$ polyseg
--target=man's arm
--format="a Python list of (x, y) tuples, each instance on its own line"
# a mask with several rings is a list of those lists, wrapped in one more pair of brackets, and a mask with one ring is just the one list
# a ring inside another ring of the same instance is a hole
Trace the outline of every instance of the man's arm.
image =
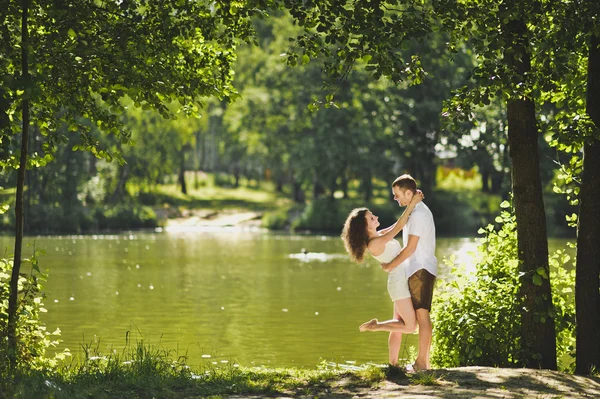
[(412, 255), (415, 251), (419, 240), (419, 236), (413, 235), (409, 235), (408, 242), (407, 244), (395, 258), (391, 262), (387, 263), (380, 264), (383, 270), (389, 272), (398, 266)]

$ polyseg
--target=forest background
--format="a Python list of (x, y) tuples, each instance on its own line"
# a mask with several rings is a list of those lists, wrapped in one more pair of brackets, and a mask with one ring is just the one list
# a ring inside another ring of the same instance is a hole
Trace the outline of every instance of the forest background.
[[(356, 206), (369, 206), (388, 224), (396, 218), (399, 210), (391, 198), (389, 183), (399, 174), (410, 173), (417, 179), (436, 218), (436, 226), (440, 235), (473, 236), (498, 215), (500, 202), (511, 192), (510, 159), (508, 155), (506, 112), (500, 100), (476, 109), (470, 122), (449, 126), (441, 115), (444, 101), (468, 82), (476, 61), (474, 52), (463, 46), (448, 63), (445, 58), (445, 39), (440, 35), (425, 44), (413, 44), (412, 52), (429, 51), (421, 62), (429, 73), (420, 85), (407, 82), (396, 84), (386, 79), (374, 81), (368, 68), (363, 67), (348, 75), (335, 89), (335, 105), (315, 111), (313, 103), (323, 92), (321, 65), (303, 60), (300, 66), (289, 68), (283, 55), (291, 38), (302, 32), (289, 16), (281, 14), (256, 22), (258, 46), (242, 45), (235, 66), (235, 83), (239, 93), (233, 103), (208, 98), (197, 116), (191, 117), (178, 110), (175, 103), (167, 104), (177, 117), (165, 119), (158, 111), (138, 106), (126, 97), (118, 117), (135, 145), (124, 145), (117, 137), (104, 135), (89, 122), (91, 135), (105, 151), (121, 153), (124, 164), (100, 158), (83, 150), (82, 139), (72, 135), (67, 124), (57, 128), (56, 137), (69, 145), (57, 146), (54, 154), (45, 154), (44, 168), (33, 168), (26, 178), (25, 223), (26, 234), (76, 234), (120, 229), (155, 228), (191, 209), (250, 209), (263, 214), (262, 225), (267, 228), (338, 233), (349, 210)], [(576, 236), (565, 218), (576, 211), (556, 186), (565, 157), (549, 144), (553, 134), (547, 128), (540, 137), (541, 167), (550, 236)], [(0, 176), (6, 210), (0, 227), (7, 232), (14, 232), (14, 195), (18, 171), (5, 167)], [(33, 125), (29, 146), (32, 153), (44, 155), (45, 137)], [(18, 152), (19, 141), (4, 141), (3, 157)], [(548, 107), (541, 119), (550, 119), (554, 110)], [(264, 190), (275, 195), (264, 197)], [(229, 189), (246, 188), (228, 193)]]

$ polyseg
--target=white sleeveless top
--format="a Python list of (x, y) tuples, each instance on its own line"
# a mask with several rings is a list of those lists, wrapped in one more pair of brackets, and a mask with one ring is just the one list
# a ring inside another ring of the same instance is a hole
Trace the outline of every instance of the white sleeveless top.
[[(388, 292), (392, 301), (406, 298), (410, 298), (410, 293), (407, 280), (404, 262), (388, 273), (388, 282), (387, 284)], [(393, 239), (386, 243), (383, 253), (377, 256), (371, 256), (381, 263), (389, 263), (401, 252), (402, 248), (401, 244), (397, 240)]]
[[(372, 256), (381, 263), (389, 263), (401, 252), (402, 248), (401, 244), (394, 238), (386, 243), (385, 248), (383, 253), (377, 256)], [(405, 268), (403, 263), (395, 268), (389, 273), (389, 278), (400, 274), (404, 275), (406, 273)]]

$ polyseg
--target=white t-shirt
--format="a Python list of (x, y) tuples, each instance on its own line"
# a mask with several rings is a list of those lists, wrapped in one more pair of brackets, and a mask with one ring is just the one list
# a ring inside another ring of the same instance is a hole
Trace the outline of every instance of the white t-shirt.
[(424, 203), (420, 202), (415, 207), (403, 229), (403, 242), (405, 247), (408, 242), (409, 235), (414, 235), (420, 237), (415, 251), (405, 262), (405, 270), (407, 278), (416, 272), (421, 269), (425, 269), (436, 277), (438, 272), (437, 261), (435, 254), (435, 226), (432, 213)]

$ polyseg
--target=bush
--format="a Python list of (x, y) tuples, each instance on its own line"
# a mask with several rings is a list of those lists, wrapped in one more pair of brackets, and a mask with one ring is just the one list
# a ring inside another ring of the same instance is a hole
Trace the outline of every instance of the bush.
[(156, 215), (151, 207), (134, 204), (119, 204), (111, 207), (96, 208), (94, 212), (94, 217), (97, 223), (97, 228), (102, 230), (107, 229), (124, 229), (147, 228), (156, 227), (158, 224)]
[(490, 223), (499, 212), (500, 208), (501, 199), (499, 195), (486, 194), (476, 191), (457, 191), (435, 190), (430, 194), (426, 193), (426, 201), (433, 214), (436, 226), (436, 231), (439, 235), (462, 236), (475, 236), (479, 228)]
[[(520, 365), (522, 356), (520, 341), (521, 320), (520, 315), (519, 286), (516, 223), (513, 215), (506, 210), (495, 221), (501, 225), (497, 231), (492, 224), (479, 231), (485, 235), (479, 248), (478, 259), (475, 273), (469, 273), (462, 267), (454, 265), (452, 259), (446, 261), (452, 268), (453, 280), (446, 282), (440, 281), (439, 295), (434, 304), (433, 312), (435, 331), (435, 340), (432, 360), (438, 367), (452, 367), (478, 365), (483, 366), (514, 367)], [(571, 260), (568, 255), (559, 250), (550, 259), (554, 309), (558, 340), (557, 355), (562, 369), (568, 370), (573, 368), (568, 356), (573, 353), (574, 333), (574, 299), (571, 291), (574, 284), (574, 273), (566, 272), (562, 266)], [(507, 208), (509, 202), (503, 202), (502, 207)]]
[(292, 230), (312, 230), (319, 231), (340, 232), (342, 228), (347, 213), (344, 212), (344, 206), (342, 206), (342, 202), (330, 199), (318, 199), (312, 201), (305, 209), (303, 213), (297, 219), (292, 222)]
[(300, 209), (298, 205), (294, 205), (292, 206), (285, 206), (276, 210), (267, 212), (264, 213), (261, 222), (262, 227), (272, 230), (282, 230), (290, 226), (290, 220), (293, 220), (293, 215), (299, 213)]
[[(19, 369), (24, 370), (40, 369), (55, 365), (57, 361), (69, 354), (68, 350), (57, 355), (51, 359), (45, 357), (47, 348), (57, 345), (60, 334), (59, 329), (51, 333), (47, 331), (45, 326), (39, 319), (39, 314), (46, 311), (44, 307), (41, 281), (45, 281), (46, 276), (40, 272), (37, 260), (39, 252), (35, 251), (31, 260), (23, 259), (23, 266), (31, 261), (32, 267), (30, 274), (21, 273), (18, 284), (18, 307), (17, 312), (18, 316), (16, 333), (18, 338), (17, 345), (17, 362)], [(0, 379), (5, 379), (9, 371), (9, 353), (7, 333), (9, 288), (13, 264), (13, 259), (0, 259)]]

